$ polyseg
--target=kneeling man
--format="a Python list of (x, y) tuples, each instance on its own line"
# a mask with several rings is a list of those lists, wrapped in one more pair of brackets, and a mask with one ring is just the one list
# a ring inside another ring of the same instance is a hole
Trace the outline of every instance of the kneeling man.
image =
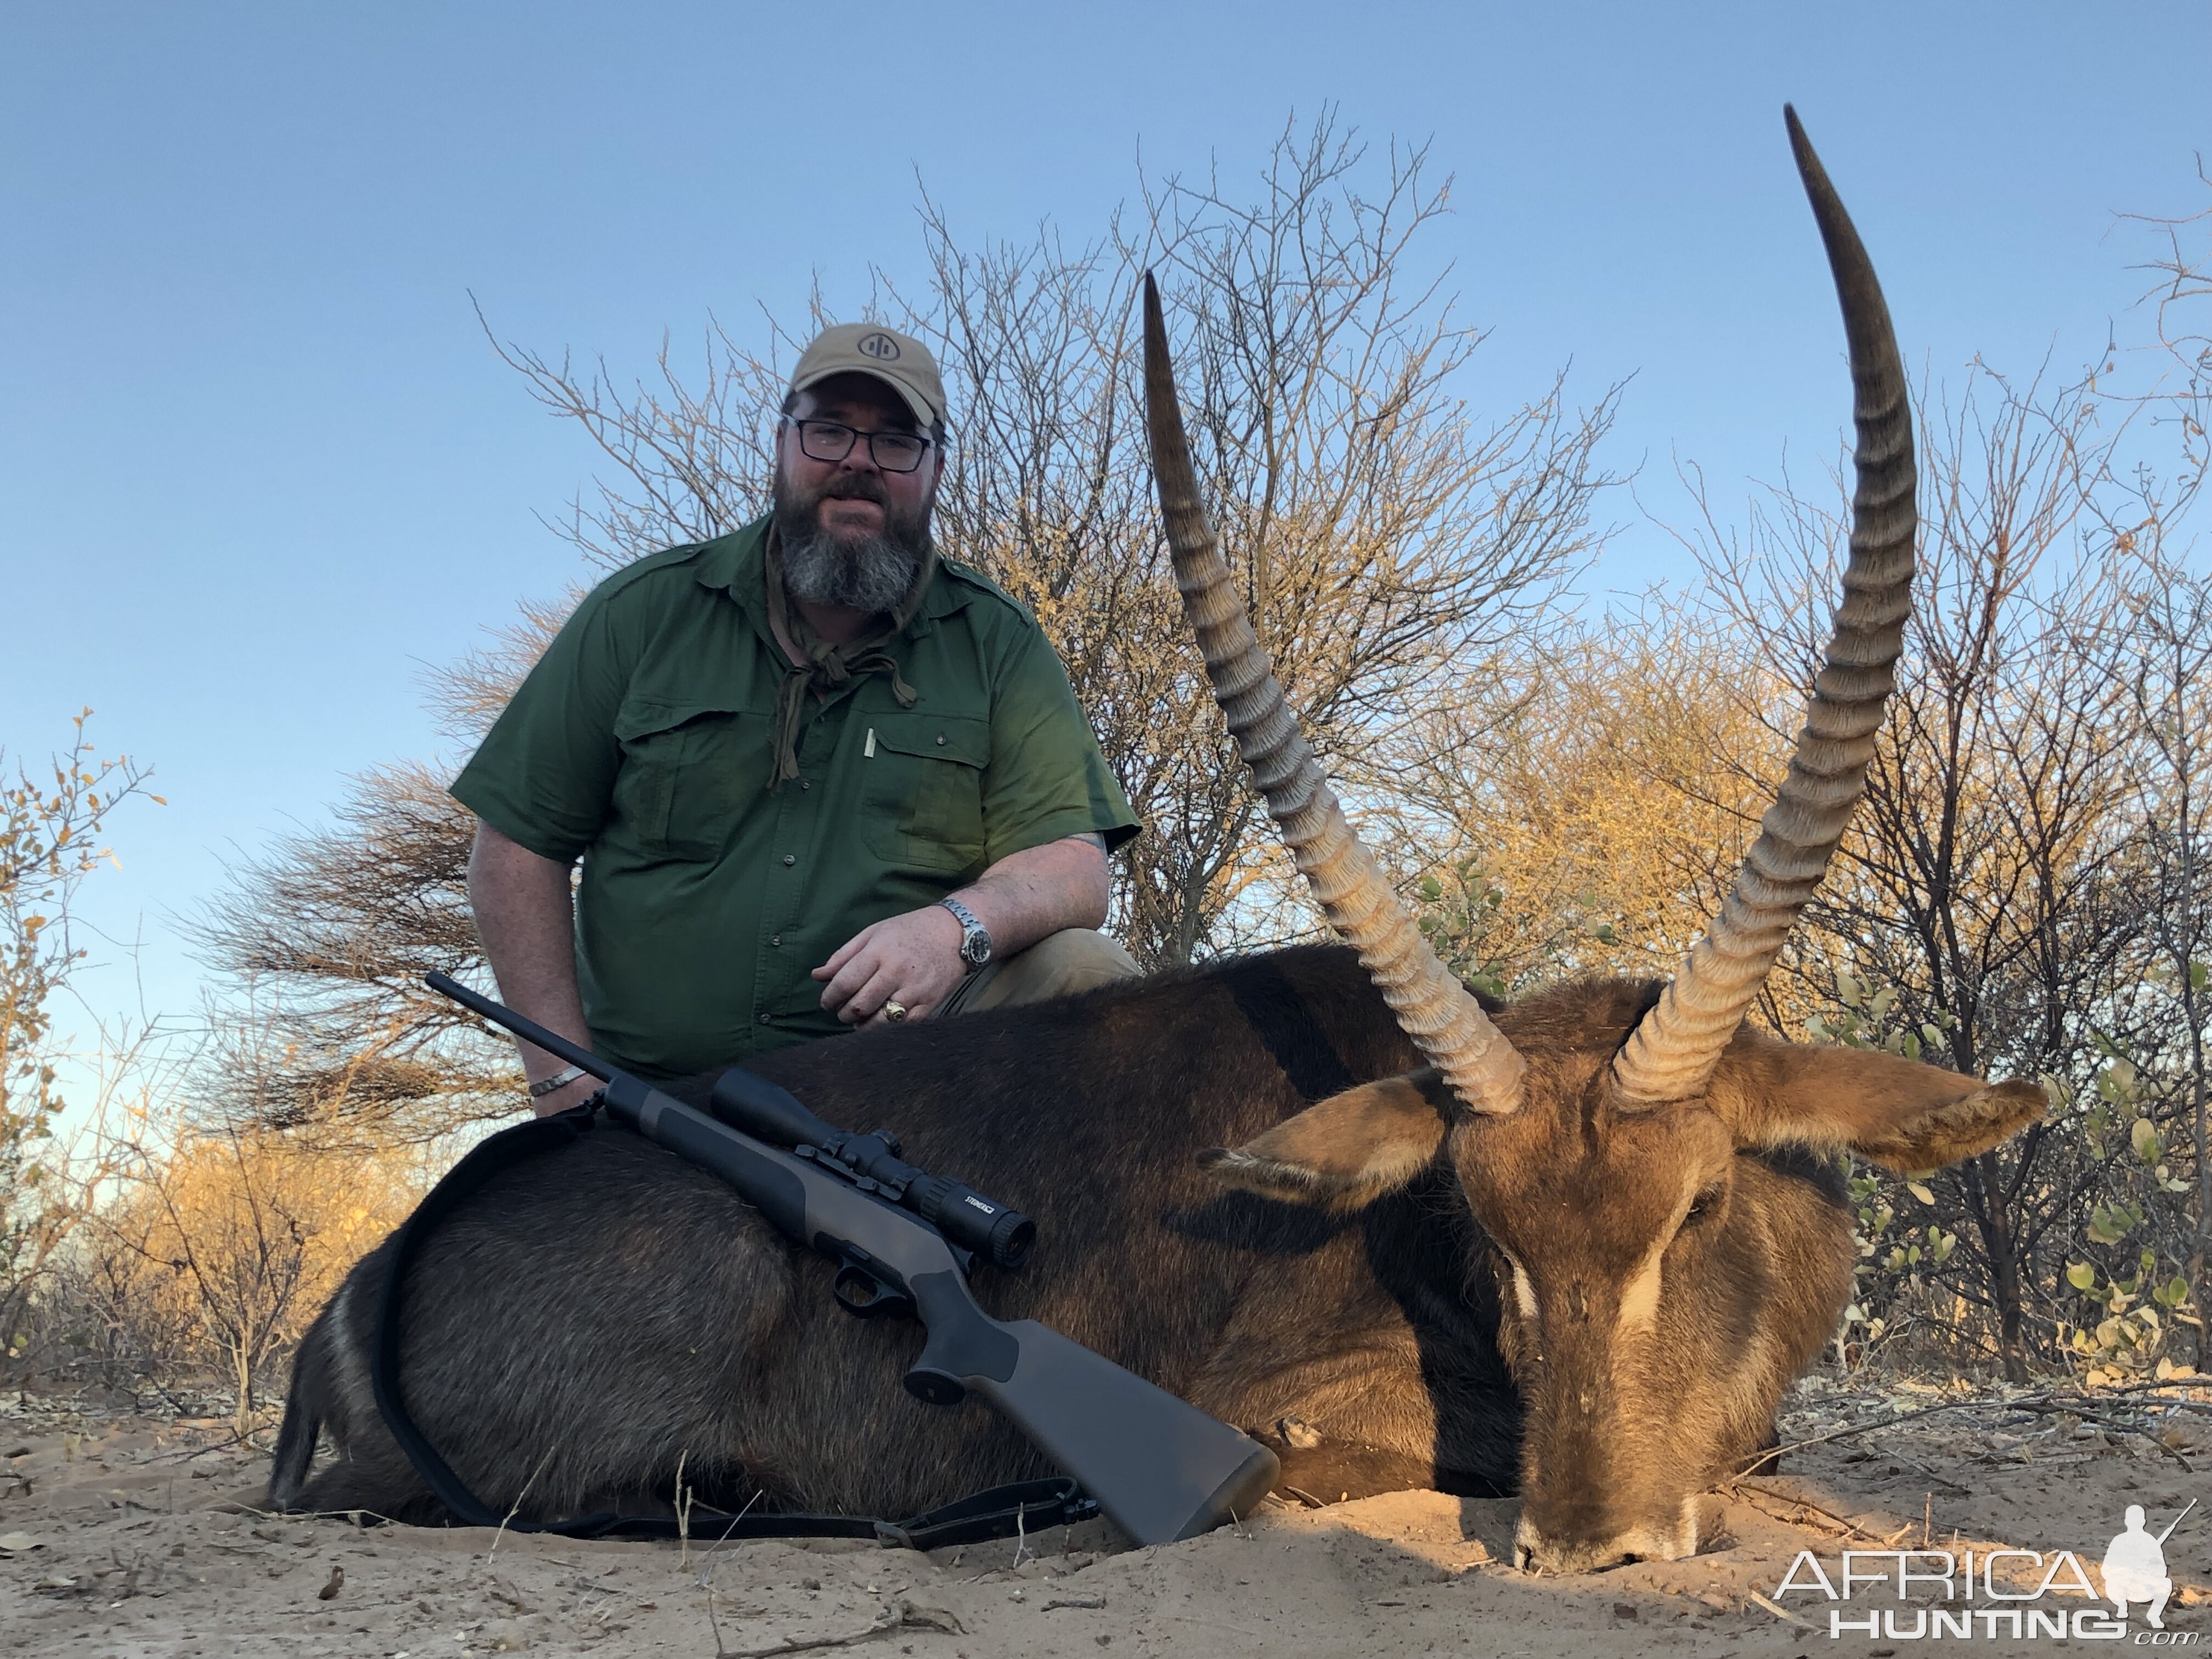
[(2124, 1621), (2130, 1601), (2146, 1603), (2145, 1620), (2154, 1629), (2164, 1629), (2162, 1613), (2173, 1589), (2161, 1551), (2166, 1534), (2155, 1536), (2147, 1534), (2145, 1510), (2140, 1505), (2129, 1505), (2124, 1514), (2124, 1530), (2112, 1540), (2101, 1565), (2105, 1592), (2116, 1608), (2117, 1617)]
[[(479, 820), (468, 881), (478, 928), (504, 1001), (648, 1080), (665, 1081), (857, 1024), (913, 1019), (1066, 994), (1138, 971), (1125, 951), (1099, 933), (1108, 900), (1107, 854), (1139, 827), (1035, 618), (982, 576), (936, 556), (927, 526), (944, 459), (945, 398), (937, 368), (919, 341), (870, 324), (829, 329), (800, 357), (778, 427), (773, 511), (734, 533), (644, 557), (599, 585), (566, 623), (452, 787)], [(540, 1114), (576, 1104), (595, 1085), (526, 1043), (520, 1046)]]

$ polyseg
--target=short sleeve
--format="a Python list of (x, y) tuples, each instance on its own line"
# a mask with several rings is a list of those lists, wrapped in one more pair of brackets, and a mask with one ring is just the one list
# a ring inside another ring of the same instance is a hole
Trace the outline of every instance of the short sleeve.
[(1088, 832), (1100, 834), (1110, 851), (1139, 833), (1141, 827), (1103, 757), (1057, 655), (1040, 629), (1024, 614), (1018, 632), (1002, 659), (993, 687), (990, 758), (982, 781), (987, 863), (1049, 842)]
[(604, 589), (588, 596), (566, 623), (500, 715), (449, 791), (478, 818), (532, 852), (564, 864), (575, 860), (597, 836), (606, 817), (622, 756), (614, 726), (631, 667), (617, 643), (616, 621)]

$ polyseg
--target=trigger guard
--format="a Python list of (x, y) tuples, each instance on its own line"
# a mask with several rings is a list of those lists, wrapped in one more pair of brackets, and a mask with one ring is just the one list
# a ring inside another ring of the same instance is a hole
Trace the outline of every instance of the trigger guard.
[(833, 1281), (833, 1296), (842, 1309), (856, 1317), (871, 1318), (890, 1313), (911, 1312), (914, 1305), (909, 1298), (883, 1285), (881, 1282), (863, 1269), (848, 1264), (839, 1270)]

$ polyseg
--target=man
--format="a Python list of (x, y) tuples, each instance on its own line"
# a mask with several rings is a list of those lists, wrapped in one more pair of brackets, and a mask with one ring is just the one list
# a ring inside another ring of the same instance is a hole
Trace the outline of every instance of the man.
[(2162, 1613), (2173, 1589), (2167, 1572), (2161, 1547), (2178, 1521), (2156, 1537), (2148, 1534), (2143, 1506), (2130, 1504), (2124, 1510), (2123, 1532), (2112, 1538), (2101, 1563), (2105, 1596), (2113, 1603), (2118, 1619), (2125, 1620), (2130, 1602), (2146, 1603), (2145, 1620), (2154, 1629), (2164, 1629)]
[[(919, 341), (870, 324), (830, 328), (799, 359), (778, 428), (772, 513), (733, 534), (647, 556), (598, 586), (563, 627), (452, 788), (480, 820), (468, 876), (477, 927), (505, 1001), (628, 1069), (660, 1081), (837, 1030), (1061, 994), (1137, 971), (1127, 954), (1095, 932), (1107, 912), (1107, 853), (1138, 830), (1043, 634), (1026, 611), (980, 575), (936, 556), (927, 527), (944, 457), (945, 398), (937, 368)], [(541, 1115), (580, 1102), (591, 1081), (526, 1043), (522, 1056)]]

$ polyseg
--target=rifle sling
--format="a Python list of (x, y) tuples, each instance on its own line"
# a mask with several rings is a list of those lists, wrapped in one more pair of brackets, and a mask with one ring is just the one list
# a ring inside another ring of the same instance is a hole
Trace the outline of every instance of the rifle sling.
[[(512, 1127), (479, 1143), (450, 1170), (393, 1235), (386, 1265), (369, 1365), (374, 1400), (386, 1426), (404, 1455), (459, 1524), (587, 1539), (615, 1536), (676, 1539), (680, 1528), (673, 1516), (623, 1516), (609, 1511), (552, 1522), (526, 1522), (504, 1516), (475, 1494), (421, 1431), (406, 1407), (399, 1381), (400, 1315), (405, 1275), (422, 1245), (445, 1219), (496, 1175), (540, 1154), (569, 1145), (599, 1125), (600, 1115), (588, 1104)], [(684, 1529), (697, 1541), (784, 1536), (874, 1537), (886, 1546), (927, 1550), (985, 1540), (1089, 1519), (1099, 1514), (1097, 1504), (1069, 1478), (1060, 1476), (1000, 1486), (902, 1522), (848, 1516), (699, 1510), (690, 1516)]]

